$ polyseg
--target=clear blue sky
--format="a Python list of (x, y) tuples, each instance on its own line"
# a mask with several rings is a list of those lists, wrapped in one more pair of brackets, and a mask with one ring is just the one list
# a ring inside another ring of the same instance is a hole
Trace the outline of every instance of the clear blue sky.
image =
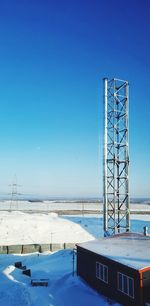
[(103, 76), (121, 78), (129, 81), (130, 85), (130, 184), (131, 196), (150, 196), (149, 184), (150, 180), (150, 118), (150, 93), (150, 2), (146, 0), (108, 1), (92, 0), (57, 0), (5, 0), (0, 3), (0, 192), (9, 192), (9, 185), (17, 174), (18, 183), (22, 185), (20, 192), (56, 196), (102, 196), (103, 111), (103, 87), (102, 80)]

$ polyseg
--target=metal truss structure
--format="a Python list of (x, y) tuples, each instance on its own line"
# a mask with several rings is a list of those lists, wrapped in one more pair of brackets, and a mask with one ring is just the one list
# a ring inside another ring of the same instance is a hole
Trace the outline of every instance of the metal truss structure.
[(18, 193), (18, 192), (17, 188), (21, 186), (22, 185), (17, 184), (17, 178), (15, 174), (14, 181), (11, 185), (8, 186), (11, 186), (12, 190), (10, 194), (11, 195), (10, 204), (10, 211), (14, 209), (14, 210), (18, 210), (18, 200), (19, 200), (18, 196), (22, 194)]
[(128, 231), (130, 230), (130, 220), (129, 197), (129, 182), (128, 171), (129, 165), (128, 142), (128, 88), (129, 86), (127, 81), (116, 79), (108, 80), (106, 77), (104, 80), (104, 102), (105, 108), (104, 131), (104, 235), (106, 236)]

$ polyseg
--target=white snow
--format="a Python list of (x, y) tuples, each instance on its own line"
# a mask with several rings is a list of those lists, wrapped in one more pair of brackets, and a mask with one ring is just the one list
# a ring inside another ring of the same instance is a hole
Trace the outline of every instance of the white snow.
[[(0, 305), (5, 306), (95, 306), (100, 305), (102, 306), (111, 305), (108, 299), (98, 294), (93, 290), (78, 277), (72, 275), (73, 263), (72, 250), (65, 250), (54, 253), (44, 253), (40, 254), (36, 253), (28, 255), (0, 255)], [(24, 203), (25, 207), (30, 210), (34, 205), (34, 211), (38, 210), (40, 212), (28, 213), (17, 211), (0, 211), (0, 245), (17, 244), (42, 243), (49, 243), (54, 242), (58, 243), (67, 242), (76, 242), (80, 243), (93, 240), (93, 236), (97, 237), (102, 235), (102, 219), (99, 215), (71, 216), (58, 217), (55, 213), (46, 212), (46, 205), (52, 205), (45, 203), (44, 206), (40, 203), (34, 204)], [(48, 278), (49, 282), (48, 287), (31, 287), (31, 278)], [(150, 219), (150, 215), (135, 216), (131, 215), (134, 220), (134, 225), (137, 229), (141, 225), (143, 227), (144, 219), (149, 225)], [(32, 273), (32, 277), (30, 278), (22, 274), (22, 271), (14, 267), (15, 261), (20, 261), (30, 269)], [(7, 209), (6, 204), (10, 207), (10, 203), (3, 202), (3, 209)], [(110, 302), (115, 306), (120, 305), (114, 302)], [(65, 207), (62, 203), (61, 209)], [(45, 209), (45, 213), (40, 211)], [(82, 206), (80, 202), (81, 211)]]
[(35, 211), (50, 211), (71, 210), (78, 210), (82, 211), (83, 209), (86, 210), (94, 210), (96, 211), (103, 210), (103, 205), (104, 204), (96, 202), (98, 203), (85, 202), (87, 203), (82, 202), (70, 201), (69, 202), (63, 201), (49, 201), (33, 202), (22, 200), (23, 201), (16, 200), (18, 201), (12, 200), (14, 201), (8, 200), (3, 200), (5, 201), (0, 201), (0, 210), (17, 210), (30, 211), (28, 210)]
[(85, 241), (93, 239), (93, 236), (87, 232), (84, 228), (82, 228), (80, 224), (77, 224), (59, 217), (54, 213), (45, 214), (43, 213), (25, 213), (17, 211), (7, 212), (9, 211), (0, 211), (0, 245), (32, 244), (41, 243), (73, 243)]
[(141, 220), (150, 222), (150, 215), (148, 214), (143, 214), (145, 215), (139, 214), (134, 214), (132, 215), (131, 216), (131, 220), (134, 220), (132, 219), (136, 220), (140, 220), (141, 222)]
[[(110, 305), (108, 299), (100, 295), (93, 290), (78, 277), (72, 275), (72, 250), (65, 250), (50, 254), (33, 254), (29, 256), (1, 255), (0, 258), (0, 305), (5, 306), (91, 306), (95, 306), (99, 305), (103, 306)], [(32, 287), (30, 277), (23, 275), (21, 270), (14, 267), (14, 262), (22, 260), (22, 263), (32, 270), (32, 279), (46, 278), (50, 281), (48, 287)], [(113, 302), (112, 305), (117, 306), (117, 303)]]
[[(82, 212), (88, 210), (92, 210), (96, 212), (103, 211), (103, 203), (101, 202), (86, 202), (80, 201), (82, 202), (72, 201), (52, 201), (50, 200), (38, 202), (33, 202), (22, 200), (10, 201), (12, 200), (0, 200), (0, 210), (16, 210), (29, 211), (27, 210), (36, 211), (49, 211), (70, 210), (78, 210)], [(147, 203), (131, 203), (130, 206), (131, 212), (141, 212), (150, 212), (150, 206), (149, 202)]]

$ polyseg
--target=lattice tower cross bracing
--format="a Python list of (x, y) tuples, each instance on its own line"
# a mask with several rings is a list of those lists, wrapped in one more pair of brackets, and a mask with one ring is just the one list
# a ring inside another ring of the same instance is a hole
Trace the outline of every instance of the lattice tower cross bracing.
[(106, 77), (104, 80), (104, 106), (105, 110), (104, 123), (104, 234), (105, 236), (123, 232), (130, 230), (130, 220), (129, 197), (129, 180), (128, 171), (129, 165), (128, 142), (128, 90), (129, 86), (127, 81), (116, 79), (108, 80)]

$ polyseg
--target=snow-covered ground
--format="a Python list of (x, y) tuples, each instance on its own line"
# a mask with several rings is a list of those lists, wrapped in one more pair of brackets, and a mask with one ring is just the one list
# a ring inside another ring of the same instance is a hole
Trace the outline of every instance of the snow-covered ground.
[[(81, 306), (95, 306), (99, 305), (103, 306), (110, 305), (110, 301), (106, 298), (98, 294), (83, 282), (80, 278), (72, 275), (73, 267), (73, 255), (72, 250), (62, 250), (55, 253), (50, 253), (23, 255), (0, 255), (0, 305), (5, 306)], [(6, 212), (8, 211), (0, 211), (0, 245), (31, 243), (51, 243), (50, 239), (61, 242), (79, 242), (91, 239), (103, 235), (102, 224), (102, 215), (95, 215), (67, 216), (59, 217), (53, 213), (28, 213), (16, 211)], [(132, 215), (131, 230), (141, 232), (146, 224), (150, 229), (150, 215)], [(31, 287), (31, 278), (48, 278), (49, 282), (48, 287)], [(32, 272), (32, 277), (29, 277), (22, 274), (22, 271), (14, 267), (14, 263), (21, 260)], [(118, 306), (119, 304), (112, 301), (112, 305)]]
[[(47, 211), (52, 212), (57, 211), (55, 212), (62, 210), (60, 211), (74, 210), (85, 211), (85, 212), (89, 210), (96, 211), (103, 211), (103, 204), (98, 202), (70, 201), (54, 201), (50, 200), (38, 202), (34, 202), (22, 200), (21, 201), (13, 200), (15, 201), (7, 200), (0, 200), (0, 210), (7, 210), (34, 211)], [(140, 212), (150, 212), (150, 204), (148, 201), (147, 203), (143, 202), (144, 203), (132, 203), (130, 204), (131, 212), (133, 211)]]
[(83, 209), (86, 210), (94, 210), (98, 211), (98, 210), (102, 209), (102, 203), (88, 202), (80, 202), (74, 201), (70, 202), (62, 201), (44, 201), (38, 202), (26, 201), (12, 200), (14, 201), (8, 200), (3, 200), (5, 201), (0, 201), (0, 210), (20, 210), (27, 211), (31, 210), (32, 211), (48, 211), (50, 212), (64, 210), (64, 211), (71, 210), (78, 210), (82, 211)]
[[(0, 255), (0, 305), (5, 306), (95, 306), (99, 305), (103, 306), (110, 305), (107, 298), (99, 295), (76, 276), (72, 275), (73, 268), (72, 261), (72, 250), (64, 250), (66, 251), (61, 251), (51, 254), (33, 254), (29, 256)], [(30, 277), (23, 275), (21, 270), (14, 267), (14, 262), (21, 260), (24, 265), (25, 265), (32, 270), (32, 278), (36, 279), (45, 278), (49, 280), (49, 284), (48, 287), (32, 287)], [(113, 305), (117, 306), (118, 304), (114, 302)]]
[(93, 236), (84, 229), (80, 224), (72, 222), (73, 221), (58, 217), (56, 213), (46, 213), (48, 214), (40, 213), (25, 213), (17, 211), (10, 211), (12, 212), (4, 211), (0, 211), (0, 245), (32, 244), (41, 243), (75, 243), (93, 239)]
[[(97, 238), (103, 235), (103, 222), (102, 215), (97, 214), (93, 215), (74, 215), (70, 216), (67, 215), (60, 217), (55, 213), (31, 213), (16, 211), (0, 211), (0, 245), (34, 244), (67, 243), (75, 243), (87, 241), (91, 240), (95, 237)], [(131, 230), (134, 232), (143, 232), (143, 228), (146, 224), (150, 229), (150, 215), (131, 215)]]
[[(69, 220), (75, 223), (79, 224), (87, 231), (93, 236), (97, 238), (103, 236), (103, 218), (101, 214), (89, 215), (84, 214), (86, 215), (82, 216), (84, 215), (66, 215), (61, 217), (68, 220)], [(131, 216), (131, 231), (134, 232), (142, 232), (143, 234), (143, 230), (144, 226), (147, 226), (149, 229), (149, 235), (150, 233), (150, 215), (142, 214), (143, 215), (137, 214), (139, 215), (133, 214)]]

